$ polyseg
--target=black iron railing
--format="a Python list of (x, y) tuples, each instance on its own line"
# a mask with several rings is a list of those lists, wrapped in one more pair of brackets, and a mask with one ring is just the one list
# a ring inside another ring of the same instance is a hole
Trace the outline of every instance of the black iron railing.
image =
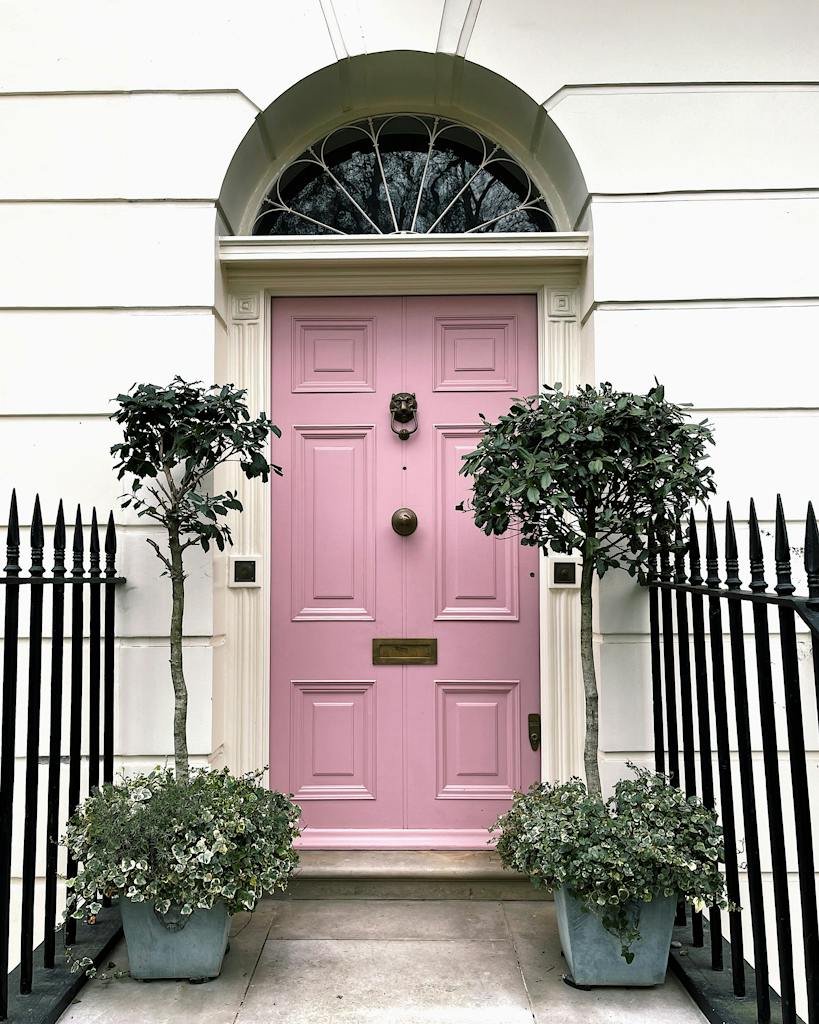
[[(20, 967), (14, 972), (21, 996), (32, 994), (34, 977), (35, 893), (37, 851), (45, 850), (45, 894), (43, 922), (42, 970), (54, 970), (57, 955), (58, 855), (62, 769), (64, 686), (63, 642), (70, 641), (69, 685), (68, 788), (69, 814), (81, 799), (85, 598), (88, 594), (88, 706), (87, 735), (89, 790), (99, 786), (102, 759), (102, 780), (112, 781), (114, 766), (114, 661), (115, 587), (123, 581), (116, 573), (116, 535), (113, 516), (109, 516), (102, 552), (96, 510), (92, 514), (86, 573), (84, 530), (79, 507), (73, 529), (70, 576), (66, 567), (66, 532), (62, 501), (58, 507), (53, 534), (53, 563), (50, 573), (45, 566), (45, 536), (39, 498), (35, 499), (30, 531), (30, 566), (27, 573), (21, 564), (21, 545), (16, 494), (12, 494), (6, 541), (6, 565), (0, 580), (0, 592), (4, 597), (2, 716), (0, 723), (0, 979), (0, 1021), (8, 1018), (10, 993), (9, 958), (11, 940), (19, 938)], [(28, 593), (28, 665), (26, 695), (25, 774), (21, 831), (14, 828), (16, 722), (18, 713), (18, 659), (21, 595)], [(45, 835), (38, 833), (38, 808), (44, 800), (39, 785), (42, 698), (44, 606), (50, 602), (49, 704)], [(22, 849), (22, 869), (19, 937), (9, 935), (13, 849)], [(76, 940), (76, 921), (66, 923), (63, 939), (68, 946)], [(70, 598), (70, 630), (66, 638), (66, 591)], [(66, 877), (75, 877), (77, 865), (69, 857)]]
[[(753, 500), (749, 511), (748, 586), (740, 579), (740, 557), (731, 507), (727, 505), (722, 567), (712, 512), (708, 511), (703, 579), (699, 538), (693, 513), (686, 524), (656, 523), (650, 543), (649, 601), (655, 766), (690, 795), (698, 794), (706, 805), (719, 807), (725, 839), (725, 874), (729, 899), (740, 906), (740, 868), (746, 869), (748, 906), (728, 912), (729, 981), (735, 998), (754, 993), (759, 1024), (770, 1022), (772, 1000), (784, 1024), (797, 1022), (795, 975), (804, 971), (809, 1024), (819, 1023), (819, 939), (809, 782), (803, 721), (818, 714), (813, 695), (804, 707), (800, 688), (797, 620), (810, 627), (816, 698), (819, 702), (819, 533), (812, 506), (808, 505), (804, 552), (808, 596), (796, 595), (784, 509), (777, 498), (774, 561), (776, 583), (771, 589), (765, 576), (762, 536)], [(723, 915), (712, 908), (706, 928), (699, 913), (691, 913), (691, 947), (700, 948), (709, 940), (711, 971), (724, 972)], [(757, 690), (767, 824), (760, 828), (757, 787), (760, 780), (754, 770), (748, 676)], [(783, 787), (775, 711), (784, 700), (790, 785)], [(778, 995), (770, 990), (766, 918), (774, 920), (780, 983)], [(787, 846), (795, 846), (801, 906), (792, 909), (789, 895)], [(761, 852), (768, 844), (774, 905), (765, 905)], [(774, 673), (769, 618), (771, 607), (777, 613), (781, 667)], [(754, 965), (752, 978), (744, 958), (742, 916), (749, 913)], [(795, 962), (791, 912), (801, 914), (803, 967)], [(750, 613), (754, 643), (750, 674), (745, 645), (746, 608)], [(792, 801), (795, 821), (790, 836), (786, 831), (785, 801)], [(743, 833), (738, 837), (734, 792), (738, 785)], [(685, 925), (685, 911), (679, 908), (677, 925)]]

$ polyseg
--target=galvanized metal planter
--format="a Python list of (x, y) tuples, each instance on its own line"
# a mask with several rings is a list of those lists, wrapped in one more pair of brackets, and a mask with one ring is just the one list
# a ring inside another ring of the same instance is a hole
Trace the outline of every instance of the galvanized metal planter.
[(120, 904), (123, 924), (128, 951), (130, 975), (141, 980), (170, 979), (185, 979), (196, 981), (214, 978), (219, 975), (227, 946), (230, 917), (223, 902), (219, 902), (210, 910), (197, 909), (190, 915), (183, 917), (176, 908), (171, 908), (166, 915), (158, 913), (151, 902), (135, 902), (122, 898)]
[(577, 899), (566, 888), (554, 891), (554, 897), (561, 945), (568, 969), (567, 981), (581, 987), (604, 986), (627, 986), (642, 987), (662, 984), (665, 979), (677, 901), (675, 897), (663, 897), (640, 905), (639, 929), (642, 937), (630, 947), (635, 957), (630, 964), (622, 957), (620, 940), (604, 928), (598, 915), (585, 910)]

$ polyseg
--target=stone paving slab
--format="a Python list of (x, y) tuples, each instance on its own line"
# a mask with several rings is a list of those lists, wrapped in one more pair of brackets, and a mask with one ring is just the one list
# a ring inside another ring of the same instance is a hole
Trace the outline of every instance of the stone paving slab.
[(236, 1024), (394, 1024), (532, 1024), (533, 1019), (512, 944), (508, 941), (418, 940), (363, 941), (359, 940), (268, 940)]
[(459, 901), (379, 900), (375, 901), (319, 900), (278, 902), (268, 939), (339, 939), (414, 940), (467, 939), (508, 940), (509, 934), (501, 903), (488, 901)]
[[(231, 947), (220, 979), (204, 985), (160, 981), (141, 984), (129, 978), (89, 982), (60, 1020), (65, 1024), (331, 1024), (646, 1024), (703, 1024), (705, 1019), (673, 977), (657, 989), (598, 989), (586, 993), (566, 987), (552, 903), (534, 901), (298, 900), (264, 902), (254, 915), (237, 915), (232, 924)], [(128, 967), (124, 945), (111, 955), (118, 967)]]
[[(200, 985), (171, 981), (138, 982), (130, 978), (95, 979), (87, 983), (60, 1019), (59, 1024), (194, 1024), (233, 1024), (246, 992), (268, 934), (274, 911), (272, 903), (264, 901), (253, 915), (245, 914), (236, 915), (232, 922), (229, 954), (225, 958), (222, 974), (216, 981)], [(119, 970), (127, 970), (128, 964), (126, 947), (123, 941), (112, 954), (111, 960)]]
[(617, 987), (595, 989), (588, 991), (574, 989), (561, 982), (565, 967), (557, 931), (554, 904), (521, 902), (503, 904), (536, 1023), (558, 1021), (582, 1024), (629, 1024), (639, 1022), (654, 1024), (704, 1024), (705, 1018), (674, 976), (668, 975), (664, 986), (642, 989)]

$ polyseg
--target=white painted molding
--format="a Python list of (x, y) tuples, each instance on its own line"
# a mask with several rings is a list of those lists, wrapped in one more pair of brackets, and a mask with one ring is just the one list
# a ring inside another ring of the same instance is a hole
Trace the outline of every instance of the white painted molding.
[[(263, 585), (258, 588), (229, 588), (225, 598), (225, 645), (218, 678), (213, 681), (222, 711), (223, 736), (213, 736), (213, 749), (221, 751), (220, 761), (236, 772), (257, 770), (268, 765), (269, 745), (269, 684), (268, 657), (269, 633), (267, 612), (269, 564), (269, 546), (264, 542), (267, 535), (269, 491), (257, 480), (249, 481), (234, 462), (222, 468), (219, 486), (238, 491), (245, 512), (233, 518), (234, 551), (262, 551), (259, 569)], [(248, 403), (253, 414), (267, 407), (267, 347), (264, 340), (262, 312), (263, 294), (251, 291), (236, 291), (230, 295), (230, 319), (224, 363), (230, 380), (248, 389)]]
[(219, 257), (223, 265), (230, 267), (237, 264), (262, 268), (283, 263), (293, 265), (320, 260), (345, 263), (351, 261), (371, 260), (383, 265), (395, 261), (439, 261), (443, 260), (478, 261), (493, 259), (517, 263), (552, 263), (561, 261), (579, 266), (585, 263), (589, 249), (589, 235), (583, 232), (534, 233), (523, 234), (495, 233), (450, 235), (444, 234), (418, 235), (365, 235), (357, 236), (337, 235), (280, 237), (266, 236), (224, 236), (219, 238)]
[[(355, 237), (221, 239), (219, 247), (228, 287), (228, 328), (217, 361), (236, 385), (247, 388), (251, 410), (270, 409), (270, 299), (282, 295), (422, 294), (528, 292), (538, 296), (539, 376), (542, 382), (562, 381), (567, 388), (581, 382), (584, 367), (576, 309), (589, 238), (580, 233), (568, 235), (497, 236)], [(225, 592), (225, 641), (214, 682), (214, 697), (223, 714), (214, 716), (213, 750), (236, 772), (266, 766), (269, 757), (270, 601), (270, 489), (227, 466), (218, 485), (237, 490), (246, 510), (234, 523), (235, 551), (263, 552), (260, 589), (229, 588)], [(541, 573), (541, 704), (542, 726), (541, 770), (543, 779), (563, 779), (582, 772), (584, 714), (579, 652), (579, 601), (576, 590), (548, 590), (546, 558)]]
[[(541, 709), (543, 742), (541, 763), (542, 779), (549, 781), (563, 781), (574, 775), (584, 776), (583, 755), (585, 724), (585, 704), (580, 657), (580, 621), (579, 590), (550, 588), (548, 584), (549, 560), (544, 556), (541, 561), (540, 587), (541, 607)], [(541, 381), (550, 384), (560, 381), (567, 392), (584, 382), (582, 352), (576, 311), (578, 304), (577, 291), (550, 287), (547, 291), (548, 299), (545, 343), (541, 355)]]
[(472, 850), (485, 848), (490, 842), (494, 845), (495, 839), (487, 829), (370, 829), (318, 828), (306, 827), (294, 845), (300, 850), (321, 849), (424, 850), (435, 849)]

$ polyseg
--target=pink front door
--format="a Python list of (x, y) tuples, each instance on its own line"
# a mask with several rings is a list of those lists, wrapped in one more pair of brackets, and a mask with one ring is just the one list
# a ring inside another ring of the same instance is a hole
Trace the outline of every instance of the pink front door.
[[(527, 716), (539, 711), (537, 552), (510, 538), (486, 538), (455, 505), (469, 492), (458, 466), (480, 435), (480, 412), (493, 419), (508, 409), (512, 397), (537, 391), (536, 301), (533, 296), (480, 296), (274, 299), (272, 321), (272, 416), (284, 432), (274, 454), (286, 472), (272, 489), (271, 786), (293, 793), (303, 810), (303, 845), (321, 848), (466, 848), (485, 845), (487, 828), (509, 804), (512, 794), (538, 778), (539, 756), (528, 743)], [(437, 639), (437, 664), (374, 665), (374, 639)], [(390, 398), (401, 391), (416, 394), (418, 429), (403, 441), (391, 429)], [(394, 511), (405, 506), (417, 513), (418, 527), (409, 537), (397, 534), (390, 523)]]

